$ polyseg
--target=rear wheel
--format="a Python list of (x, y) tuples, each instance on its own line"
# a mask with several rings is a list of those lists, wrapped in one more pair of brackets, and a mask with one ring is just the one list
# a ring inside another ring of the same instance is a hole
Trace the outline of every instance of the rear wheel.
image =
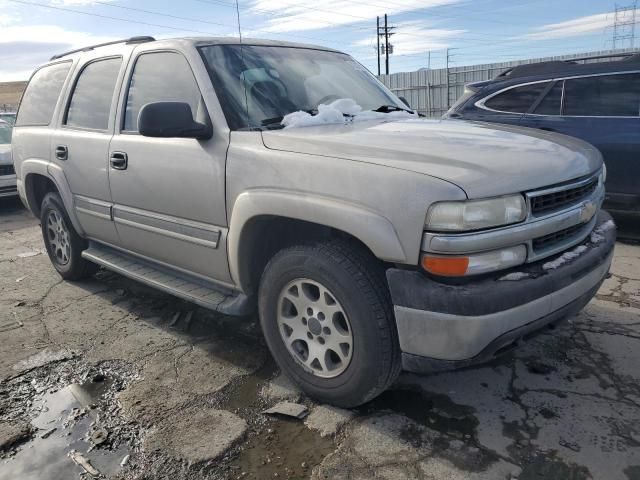
[(398, 376), (400, 369), (400, 359), (396, 328), (382, 269), (375, 259), (360, 246), (341, 240), (311, 245), (294, 246), (281, 251), (267, 265), (261, 281), (259, 297), (260, 320), (268, 346), (281, 369), (312, 397), (343, 407), (353, 407), (369, 401), (389, 387)]
[(41, 228), (46, 249), (53, 266), (65, 280), (78, 280), (91, 275), (98, 269), (96, 265), (82, 258), (81, 254), (83, 250), (87, 248), (87, 243), (77, 233), (73, 227), (64, 207), (62, 200), (58, 193), (48, 193), (43, 200), (41, 210)]

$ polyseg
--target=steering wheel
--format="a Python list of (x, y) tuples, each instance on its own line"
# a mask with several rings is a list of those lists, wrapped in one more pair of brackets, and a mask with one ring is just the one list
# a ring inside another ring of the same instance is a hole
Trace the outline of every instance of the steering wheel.
[(339, 100), (341, 97), (337, 95), (333, 94), (329, 94), (331, 95), (327, 95), (318, 101), (318, 105), (323, 104), (328, 104), (330, 101), (335, 100)]

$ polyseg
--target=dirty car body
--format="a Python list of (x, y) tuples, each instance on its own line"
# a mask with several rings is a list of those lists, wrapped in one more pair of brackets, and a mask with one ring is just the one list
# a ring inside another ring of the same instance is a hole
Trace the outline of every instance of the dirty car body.
[[(600, 153), (585, 142), (561, 135), (516, 127), (420, 119), (351, 57), (326, 48), (276, 42), (202, 38), (158, 41), (140, 38), (56, 57), (33, 76), (24, 97), (13, 140), (20, 196), (42, 223), (45, 243), (53, 264), (64, 278), (77, 279), (91, 272), (93, 262), (224, 314), (244, 315), (258, 310), (266, 341), (281, 368), (310, 395), (346, 407), (366, 402), (392, 384), (401, 368), (419, 372), (459, 366), (486, 359), (530, 333), (579, 311), (591, 298), (609, 270), (616, 232), (602, 208), (605, 174)], [(338, 113), (333, 123), (313, 124), (327, 104), (349, 97), (363, 112)], [(31, 93), (46, 94), (53, 89), (47, 115), (30, 107)], [(297, 127), (284, 119), (295, 111), (311, 126)]]

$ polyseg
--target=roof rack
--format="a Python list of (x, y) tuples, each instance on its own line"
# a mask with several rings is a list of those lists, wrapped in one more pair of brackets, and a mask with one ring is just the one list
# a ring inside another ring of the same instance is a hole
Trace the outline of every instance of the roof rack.
[(49, 61), (51, 61), (76, 53), (90, 51), (96, 48), (118, 44), (124, 43), (125, 44), (133, 44), (150, 42), (155, 41), (155, 38), (150, 36), (136, 36), (125, 39), (114, 41), (102, 43), (73, 50), (52, 56)]
[[(625, 53), (598, 55), (580, 57), (564, 60), (555, 60), (518, 65), (510, 68), (499, 74), (497, 78), (514, 77), (518, 77), (567, 71), (577, 68), (579, 69), (621, 61), (633, 63), (640, 61), (640, 52), (623, 52)], [(577, 63), (588, 60), (608, 59), (619, 59), (608, 62), (592, 63)]]

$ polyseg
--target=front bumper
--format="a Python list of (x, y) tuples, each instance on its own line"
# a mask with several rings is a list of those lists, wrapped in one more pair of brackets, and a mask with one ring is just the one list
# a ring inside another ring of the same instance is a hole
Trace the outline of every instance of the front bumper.
[[(415, 270), (389, 269), (387, 275), (395, 312), (404, 369), (415, 372), (423, 372), (457, 368), (488, 360), (522, 338), (547, 325), (555, 323), (578, 312), (590, 301), (607, 275), (611, 264), (616, 235), (614, 228), (603, 232), (598, 242), (592, 242), (589, 237), (583, 244), (587, 250), (554, 269), (544, 269), (543, 265), (553, 258), (516, 268), (525, 278), (515, 281), (504, 280), (505, 272), (459, 285), (440, 283)], [(604, 211), (597, 216), (596, 228), (612, 218)]]
[(16, 175), (5, 175), (0, 177), (0, 198), (18, 196), (17, 186), (17, 182)]

